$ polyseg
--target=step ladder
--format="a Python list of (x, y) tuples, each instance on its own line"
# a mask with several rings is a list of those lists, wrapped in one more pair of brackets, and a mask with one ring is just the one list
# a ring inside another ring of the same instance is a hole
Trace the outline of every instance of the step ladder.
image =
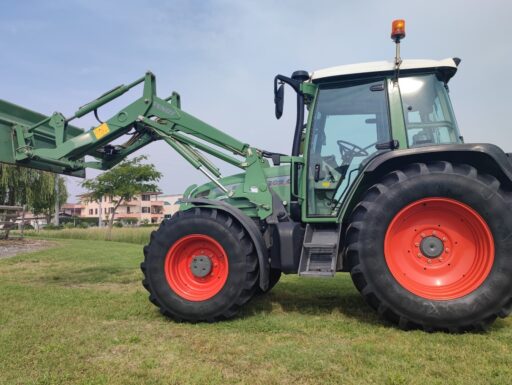
[(331, 226), (308, 224), (306, 229), (299, 266), (299, 275), (309, 277), (332, 277), (335, 275), (338, 261), (338, 251), (340, 231), (339, 225), (335, 225)]

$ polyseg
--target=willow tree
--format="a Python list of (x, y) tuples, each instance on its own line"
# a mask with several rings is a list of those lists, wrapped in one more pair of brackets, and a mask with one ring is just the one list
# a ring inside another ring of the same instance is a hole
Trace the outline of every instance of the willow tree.
[[(64, 178), (56, 174), (17, 166), (2, 164), (0, 162), (0, 204), (5, 205), (26, 205), (33, 213), (37, 215), (41, 214), (46, 216), (48, 223), (54, 211), (56, 199), (60, 205), (66, 202), (68, 195)], [(56, 177), (59, 185), (58, 194), (55, 194), (55, 183)]]

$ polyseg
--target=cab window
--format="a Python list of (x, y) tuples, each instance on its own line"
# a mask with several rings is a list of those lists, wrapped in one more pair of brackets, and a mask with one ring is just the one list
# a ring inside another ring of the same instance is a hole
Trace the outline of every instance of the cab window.
[(409, 147), (416, 147), (440, 144), (444, 144), (457, 143), (461, 142), (459, 133), (450, 102), (447, 89), (442, 81), (438, 80), (434, 74), (428, 75), (403, 77), (399, 79), (399, 84)]
[(307, 213), (311, 216), (332, 216), (336, 215), (345, 192), (356, 177), (359, 171), (359, 167), (363, 161), (377, 151), (376, 144), (390, 141), (390, 133), (388, 111), (388, 105), (384, 81), (378, 81), (334, 85), (320, 87), (312, 124), (311, 136), (309, 144), (308, 173), (308, 198)]

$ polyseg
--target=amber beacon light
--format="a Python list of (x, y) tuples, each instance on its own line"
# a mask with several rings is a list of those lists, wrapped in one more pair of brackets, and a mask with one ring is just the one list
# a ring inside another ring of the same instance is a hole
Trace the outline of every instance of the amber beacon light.
[(399, 41), (406, 36), (405, 29), (405, 20), (401, 19), (397, 19), (392, 22), (392, 25), (391, 38), (396, 41)]

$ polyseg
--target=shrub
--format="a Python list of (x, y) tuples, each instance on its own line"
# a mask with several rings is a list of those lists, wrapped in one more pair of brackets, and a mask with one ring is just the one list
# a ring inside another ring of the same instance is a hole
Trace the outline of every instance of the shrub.
[(77, 217), (60, 217), (59, 220), (61, 225), (65, 226), (71, 224), (74, 228), (74, 224), (80, 219)]
[(60, 230), (64, 228), (62, 225), (59, 225), (57, 226), (52, 223), (45, 225), (44, 228), (46, 230)]
[(99, 218), (97, 217), (80, 217), (80, 223), (86, 223), (90, 226), (98, 226), (99, 222)]
[(138, 222), (139, 221), (135, 218), (123, 218), (122, 222), (126, 225), (129, 226), (133, 226), (137, 224)]

